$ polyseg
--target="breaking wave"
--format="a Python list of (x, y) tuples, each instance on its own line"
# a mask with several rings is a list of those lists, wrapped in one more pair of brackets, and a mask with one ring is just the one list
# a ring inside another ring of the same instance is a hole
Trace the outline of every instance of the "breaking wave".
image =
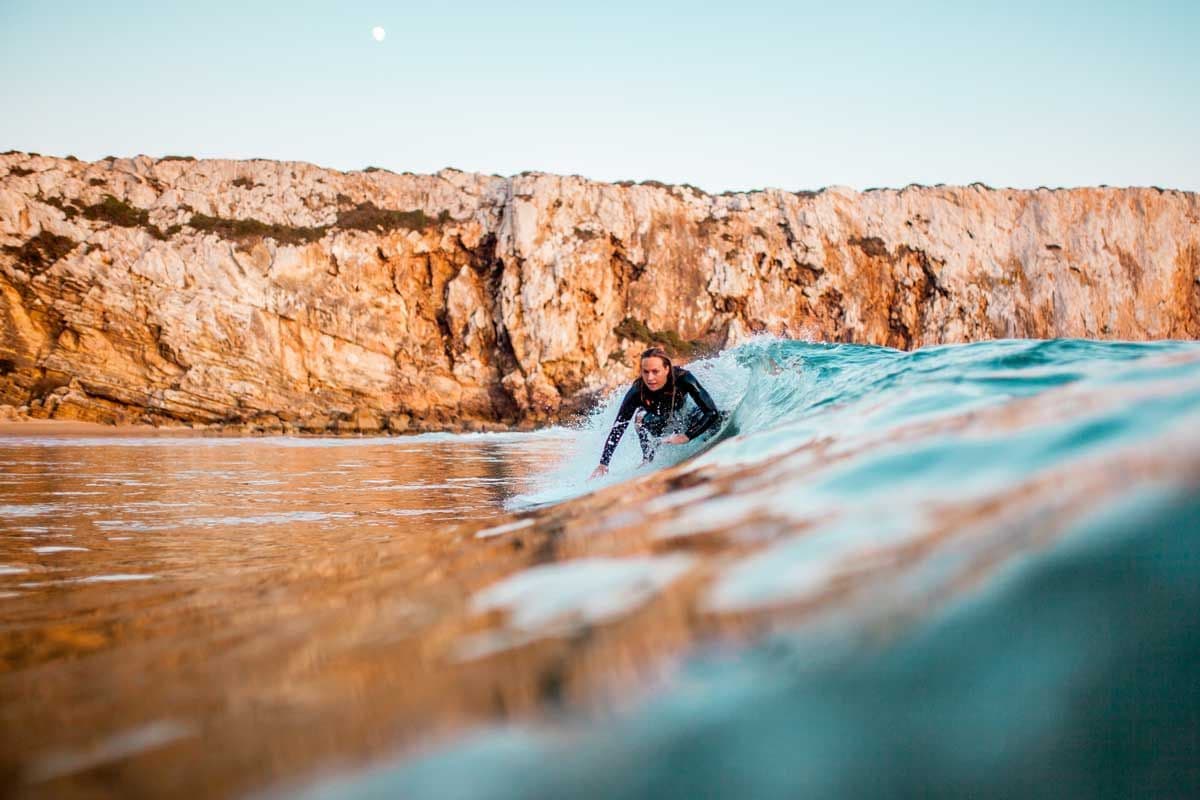
[[(562, 463), (550, 471), (540, 490), (513, 498), (509, 505), (516, 510), (551, 504), (702, 456), (702, 463), (745, 464), (764, 461), (822, 439), (887, 443), (888, 432), (941, 417), (960, 416), (1077, 383), (1073, 398), (1081, 407), (1101, 403), (1108, 394), (1119, 404), (1123, 391), (1158, 380), (1192, 380), (1200, 378), (1200, 346), (1189, 342), (1128, 343), (1081, 340), (1011, 340), (933, 347), (908, 352), (867, 345), (813, 343), (764, 338), (686, 365), (695, 374), (729, 418), (718, 433), (686, 445), (661, 448), (654, 463), (640, 467), (641, 455), (631, 429), (615, 451), (609, 477), (588, 481), (619, 407), (624, 390), (612, 393), (573, 434)], [(1136, 433), (1169, 422), (1174, 414), (1131, 415), (1118, 426)], [(1048, 411), (1046, 423), (1070, 422), (1072, 408)], [(950, 459), (969, 469), (973, 462), (969, 449)], [(1053, 455), (1068, 458), (1075, 450), (1067, 446)]]
[(772, 620), (733, 644), (691, 648), (675, 681), (627, 713), (492, 727), (431, 753), (311, 789), (314, 796), (509, 797), (1074, 797), (1193, 796), (1200, 787), (1200, 684), (1193, 675), (1200, 642), (1200, 345), (1179, 342), (1001, 341), (900, 352), (880, 347), (760, 340), (688, 365), (730, 416), (719, 436), (677, 449), (642, 469), (635, 440), (622, 442), (606, 480), (588, 482), (620, 398), (614, 394), (572, 437), (560, 464), (541, 487), (512, 501), (515, 509), (543, 508), (493, 533), (537, 531), (536, 514), (569, 513), (576, 496), (598, 490), (582, 531), (615, 542), (622, 530), (660, 555), (619, 564), (608, 558), (537, 567), (480, 595), (522, 625), (501, 646), (520, 646), (538, 637), (585, 636), (587, 626), (627, 613), (681, 574), (703, 564), (689, 620)]

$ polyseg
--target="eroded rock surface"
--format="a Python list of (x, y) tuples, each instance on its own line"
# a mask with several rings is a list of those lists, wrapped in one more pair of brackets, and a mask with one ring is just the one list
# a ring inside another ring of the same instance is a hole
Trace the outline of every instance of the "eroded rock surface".
[(109, 159), (92, 163), (9, 152), (0, 162), (0, 403), (33, 418), (251, 426), (266, 430), (377, 432), (537, 422), (576, 410), (630, 375), (632, 353), (654, 340), (686, 353), (729, 346), (757, 333), (907, 347), (1005, 337), (1079, 337), (1135, 340), (1200, 337), (1200, 195), (1154, 189), (995, 190), (978, 185), (857, 192), (835, 187), (816, 193), (772, 190), (714, 196), (686, 186), (608, 184), (538, 173), (505, 178), (444, 170), (434, 175), (397, 175), (383, 170), (345, 173), (296, 162)]

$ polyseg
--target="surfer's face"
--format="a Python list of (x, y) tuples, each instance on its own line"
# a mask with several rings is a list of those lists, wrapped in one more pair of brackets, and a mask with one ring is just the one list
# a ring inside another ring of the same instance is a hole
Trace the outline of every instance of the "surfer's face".
[(664, 359), (654, 356), (641, 359), (641, 377), (646, 387), (653, 391), (661, 389), (667, 382), (669, 369)]

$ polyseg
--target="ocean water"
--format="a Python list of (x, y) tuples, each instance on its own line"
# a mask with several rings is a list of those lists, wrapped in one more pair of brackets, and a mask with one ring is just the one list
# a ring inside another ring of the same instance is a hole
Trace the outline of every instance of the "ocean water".
[(355, 439), (178, 439), (12, 438), (0, 441), (0, 609), (6, 610), (0, 679), (4, 731), (0, 765), (29, 796), (85, 796), (96, 791), (324, 797), (1184, 797), (1200, 792), (1200, 419), (1200, 345), (1185, 342), (1001, 341), (899, 352), (884, 348), (762, 339), (688, 365), (729, 416), (721, 430), (703, 441), (666, 447), (645, 467), (632, 434), (619, 446), (608, 477), (588, 481), (620, 398), (617, 392), (578, 425), (525, 434)]

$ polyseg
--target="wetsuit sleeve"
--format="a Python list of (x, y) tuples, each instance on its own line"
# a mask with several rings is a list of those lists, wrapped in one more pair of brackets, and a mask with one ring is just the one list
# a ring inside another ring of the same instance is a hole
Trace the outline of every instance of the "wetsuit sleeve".
[(683, 373), (680, 384), (692, 398), (701, 413), (684, 433), (689, 440), (694, 439), (712, 428), (720, 420), (720, 414), (709, 394), (691, 373)]
[(636, 384), (630, 388), (622, 402), (615, 422), (605, 442), (600, 461), (601, 465), (608, 465), (614, 452), (638, 405), (638, 393)]

